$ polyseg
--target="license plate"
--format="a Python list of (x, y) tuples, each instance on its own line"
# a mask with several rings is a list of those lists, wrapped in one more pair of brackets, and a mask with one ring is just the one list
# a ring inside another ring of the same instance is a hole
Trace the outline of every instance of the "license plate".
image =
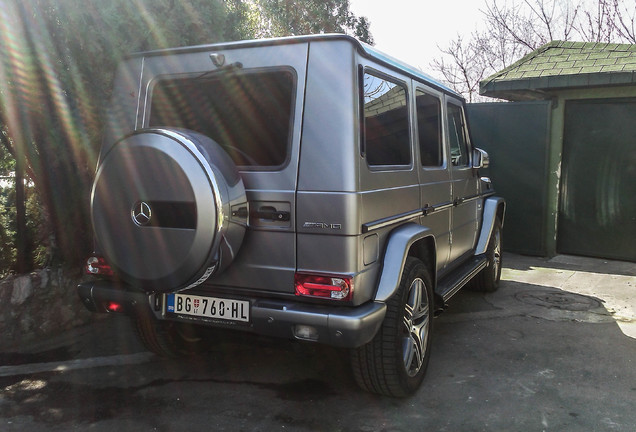
[(180, 294), (168, 294), (166, 304), (168, 313), (172, 313), (184, 315), (232, 321), (249, 322), (250, 308), (250, 302), (241, 300)]

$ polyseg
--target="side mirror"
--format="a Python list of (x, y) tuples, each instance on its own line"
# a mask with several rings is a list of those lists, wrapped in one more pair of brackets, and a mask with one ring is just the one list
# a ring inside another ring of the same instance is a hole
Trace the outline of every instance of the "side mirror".
[(489, 156), (487, 152), (476, 147), (473, 151), (473, 162), (472, 167), (476, 169), (483, 168), (488, 168), (490, 163)]

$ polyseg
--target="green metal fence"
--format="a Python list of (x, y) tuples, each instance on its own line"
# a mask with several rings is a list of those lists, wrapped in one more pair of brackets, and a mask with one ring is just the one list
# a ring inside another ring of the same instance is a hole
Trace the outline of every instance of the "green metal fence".
[(504, 228), (504, 249), (512, 252), (542, 256), (546, 256), (547, 188), (548, 156), (550, 132), (550, 101), (533, 101), (531, 102), (468, 104), (468, 114), (474, 145), (487, 151), (491, 158), (491, 167), (483, 172), (491, 178), (498, 194), (507, 200), (507, 211)]

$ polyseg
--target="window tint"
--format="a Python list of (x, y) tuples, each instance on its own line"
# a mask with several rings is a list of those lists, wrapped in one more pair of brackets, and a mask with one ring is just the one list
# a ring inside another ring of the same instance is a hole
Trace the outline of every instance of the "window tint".
[(418, 90), (416, 93), (417, 117), (418, 127), (418, 134), (422, 166), (441, 166), (443, 162), (442, 144), (441, 135), (441, 104), (438, 98)]
[(238, 166), (261, 166), (270, 167), (281, 166), (286, 162), (290, 138), (294, 88), (294, 75), (288, 71), (268, 71), (264, 72), (241, 73), (221, 72), (209, 77), (168, 79), (160, 81), (154, 86), (151, 107), (150, 126), (163, 126), (185, 128), (199, 132), (210, 137), (222, 146)]
[(468, 166), (469, 164), (468, 144), (462, 107), (452, 104), (448, 104), (448, 123), (451, 158), (453, 166)]
[(403, 86), (375, 76), (365, 72), (363, 80), (364, 148), (368, 164), (372, 166), (387, 165), (410, 165), (411, 161), (410, 148), (410, 140), (406, 90)]

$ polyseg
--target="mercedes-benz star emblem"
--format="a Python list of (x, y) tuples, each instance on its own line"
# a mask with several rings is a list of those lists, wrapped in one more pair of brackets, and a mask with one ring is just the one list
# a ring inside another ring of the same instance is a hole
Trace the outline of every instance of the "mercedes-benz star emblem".
[(131, 214), (134, 222), (139, 226), (147, 226), (151, 221), (152, 215), (152, 211), (150, 206), (147, 202), (139, 201), (133, 206)]

